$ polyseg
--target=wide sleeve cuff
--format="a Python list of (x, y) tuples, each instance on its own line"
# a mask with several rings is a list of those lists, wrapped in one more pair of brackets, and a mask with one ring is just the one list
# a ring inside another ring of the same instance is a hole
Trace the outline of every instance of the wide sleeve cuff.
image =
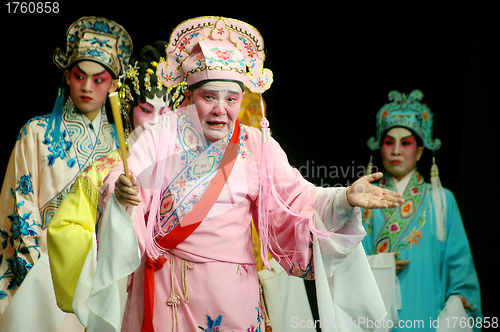
[(332, 231), (330, 230), (336, 231), (340, 230), (351, 217), (357, 212), (359, 212), (359, 208), (353, 207), (348, 201), (346, 196), (347, 188), (322, 188), (316, 193), (315, 206), (315, 210), (322, 220), (327, 230)]

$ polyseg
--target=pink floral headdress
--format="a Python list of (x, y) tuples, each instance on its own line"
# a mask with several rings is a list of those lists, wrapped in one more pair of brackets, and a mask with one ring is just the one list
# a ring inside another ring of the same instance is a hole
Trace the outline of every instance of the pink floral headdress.
[(271, 70), (263, 68), (263, 62), (265, 58), (263, 46), (263, 40), (259, 32), (253, 27), (246, 23), (234, 19), (219, 17), (210, 17), (206, 16), (192, 19), (184, 22), (175, 28), (170, 38), (170, 42), (167, 48), (167, 59), (159, 63), (157, 70), (157, 74), (166, 86), (174, 86), (186, 79), (188, 86), (206, 80), (233, 80), (241, 82), (253, 92), (262, 93), (268, 89), (274, 80)]

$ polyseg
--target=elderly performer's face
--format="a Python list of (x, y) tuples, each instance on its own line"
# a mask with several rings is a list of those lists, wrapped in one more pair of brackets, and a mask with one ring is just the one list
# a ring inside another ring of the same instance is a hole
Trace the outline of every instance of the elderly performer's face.
[(417, 162), (420, 158), (423, 152), (423, 147), (417, 147), (417, 143), (415, 138), (411, 132), (408, 129), (397, 127), (388, 131), (380, 149), (384, 167), (389, 173), (399, 181), (400, 180), (414, 169)]
[(239, 85), (235, 82), (219, 81), (211, 81), (192, 91), (186, 90), (186, 97), (190, 99), (196, 106), (202, 129), (205, 137), (209, 141), (217, 141), (222, 139), (228, 135), (233, 130), (235, 122), (238, 118), (242, 96), (242, 91)]

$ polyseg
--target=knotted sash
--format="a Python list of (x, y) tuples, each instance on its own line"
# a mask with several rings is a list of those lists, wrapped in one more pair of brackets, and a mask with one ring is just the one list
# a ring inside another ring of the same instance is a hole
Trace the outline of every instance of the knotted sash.
[[(233, 133), (227, 147), (218, 170), (205, 192), (194, 206), (191, 212), (187, 214), (177, 226), (167, 234), (157, 239), (157, 244), (166, 250), (171, 250), (184, 241), (201, 223), (205, 218), (219, 197), (222, 190), (232, 171), (238, 155), (239, 141), (241, 129), (239, 121), (236, 121)], [(166, 257), (160, 257), (156, 260), (147, 257), (145, 272), (144, 297), (144, 311), (143, 322), (141, 332), (154, 332), (153, 320), (154, 306), (154, 272), (162, 268), (166, 261)]]

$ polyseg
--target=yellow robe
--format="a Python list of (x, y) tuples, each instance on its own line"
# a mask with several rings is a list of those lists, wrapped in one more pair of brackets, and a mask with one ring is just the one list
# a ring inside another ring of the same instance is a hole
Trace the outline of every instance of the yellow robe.
[(58, 306), (64, 311), (73, 312), (72, 304), (78, 279), (86, 257), (92, 245), (92, 232), (97, 231), (95, 222), (98, 215), (98, 199), (104, 179), (112, 168), (121, 160), (120, 153), (116, 150), (108, 155), (97, 160), (79, 175), (69, 193), (65, 198), (51, 222), (48, 231), (48, 247), (52, 277)]

